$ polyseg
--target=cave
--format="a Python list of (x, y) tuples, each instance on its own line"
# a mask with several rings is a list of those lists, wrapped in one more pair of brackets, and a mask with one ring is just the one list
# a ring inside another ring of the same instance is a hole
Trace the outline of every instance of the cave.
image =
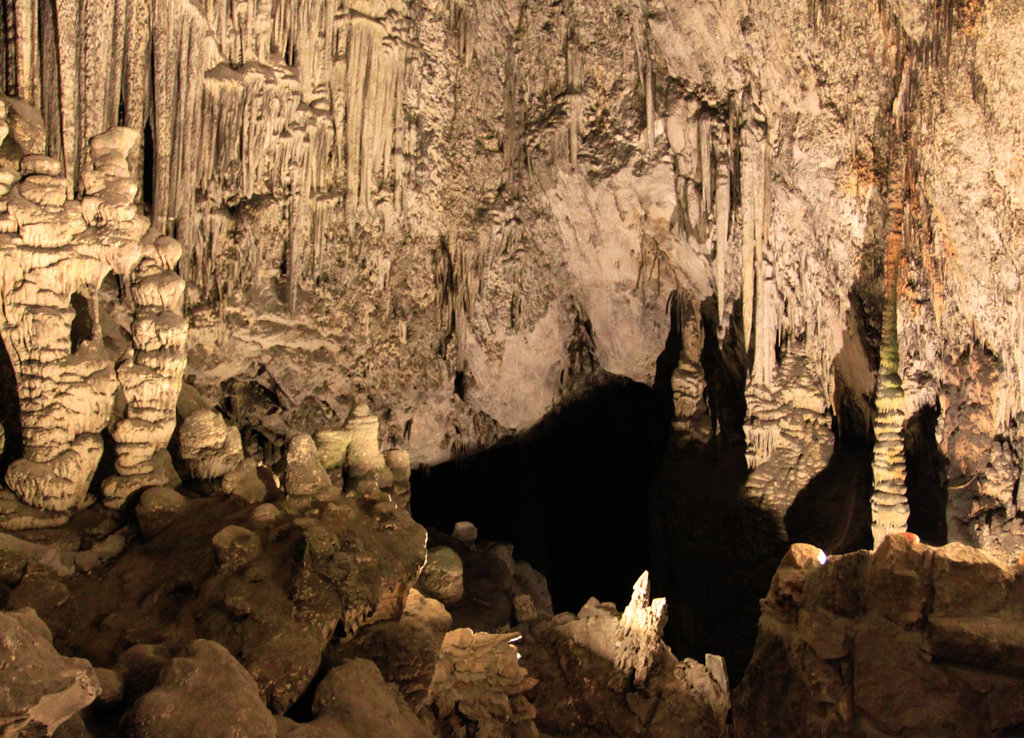
[(1020, 497), (1024, 436), (1024, 190), (1020, 162), (1024, 18), (1014, 3), (985, 0), (522, 1), (5, 0), (0, 26), (0, 736), (253, 736), (537, 737), (1020, 735), (1024, 729), (1024, 515)]
[(556, 610), (578, 610), (591, 596), (626, 607), (633, 582), (650, 564), (651, 545), (648, 528), (648, 490), (662, 459), (669, 432), (669, 412), (651, 388), (626, 380), (598, 386), (581, 399), (544, 418), (537, 428), (511, 442), (432, 467), (418, 469), (412, 474), (411, 514), (419, 523), (448, 535), (459, 520), (472, 521), (483, 540), (513, 542), (516, 557), (530, 563), (546, 576)]

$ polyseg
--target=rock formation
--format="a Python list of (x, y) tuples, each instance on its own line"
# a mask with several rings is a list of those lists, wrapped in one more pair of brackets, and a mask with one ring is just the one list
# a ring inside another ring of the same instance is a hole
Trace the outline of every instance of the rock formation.
[(661, 641), (666, 615), (666, 598), (656, 598), (652, 601), (650, 594), (649, 573), (644, 571), (634, 585), (630, 602), (624, 610), (616, 630), (616, 643), (615, 666), (637, 685), (644, 683)]
[[(11, 357), (20, 403), (23, 456), (8, 467), (5, 480), (20, 500), (33, 507), (62, 512), (83, 506), (103, 448), (100, 434), (111, 423), (116, 389), (125, 395), (124, 417), (113, 426), (118, 476), (104, 480), (104, 503), (116, 506), (139, 487), (171, 481), (170, 460), (161, 456), (175, 428), (174, 409), (186, 361), (184, 350), (188, 324), (181, 315), (184, 281), (173, 271), (181, 251), (176, 241), (149, 230), (147, 219), (136, 212), (138, 186), (128, 170), (128, 158), (137, 156), (139, 133), (128, 128), (114, 128), (90, 139), (91, 165), (83, 174), (84, 188), (82, 200), (68, 200), (69, 180), (60, 177), (61, 162), (34, 151), (22, 150), (20, 172), (9, 170), (1, 206), (6, 214), (2, 299), (6, 318), (0, 333)], [(105, 277), (112, 272), (130, 289), (134, 316), (131, 326), (132, 348), (121, 356), (111, 356), (103, 342), (97, 293)]]
[[(650, 509), (640, 481), (614, 498), (662, 536), (653, 578), (687, 605), (678, 627), (696, 639), (709, 584), (741, 618), (752, 607), (794, 530), (833, 530), (843, 551), (871, 532), (876, 550), (817, 561), (817, 549), (792, 547), (765, 600), (760, 645), (736, 700), (738, 733), (1009, 733), (1020, 729), (1019, 569), (1024, 530), (1019, 494), (1024, 446), (1024, 160), (1020, 157), (1024, 15), (1016, 3), (979, 0), (588, 0), (288, 0), (5, 0), (0, 19), (0, 442), (0, 599), (4, 647), (25, 648), (34, 683), (3, 693), (2, 730), (213, 735), (233, 721), (250, 735), (403, 733), (628, 736), (726, 733), (729, 696), (720, 659), (678, 660), (663, 642), (667, 606), (643, 575), (625, 612), (596, 601), (555, 616), (544, 576), (487, 536), (490, 521), (460, 509), (430, 540), (409, 513), (413, 469), (469, 459), (500, 443), (533, 441), (563, 411), (593, 400), (600, 388), (645, 385), (677, 461), (704, 488), (685, 500), (663, 494)], [(579, 523), (571, 504), (541, 503), (564, 518), (539, 522), (519, 488), (500, 510), (517, 527), (554, 538)], [(852, 448), (873, 457), (870, 498), (853, 482), (870, 467)], [(893, 534), (909, 528), (943, 547), (932, 549)], [(708, 567), (697, 575), (672, 554), (682, 549)], [(53, 651), (28, 606), (52, 629)]]
[(0, 613), (3, 635), (0, 646), (4, 665), (4, 688), (0, 697), (0, 734), (7, 736), (26, 735), (40, 731), (50, 735), (69, 718), (93, 702), (100, 690), (100, 683), (90, 664), (83, 659), (64, 658), (53, 649), (50, 633), (45, 623), (30, 609)]
[(777, 735), (996, 735), (1019, 728), (1024, 719), (1024, 685), (1020, 668), (1020, 634), (1015, 624), (1022, 604), (1020, 567), (1007, 567), (980, 551), (956, 542), (936, 549), (913, 541), (912, 535), (889, 535), (872, 554), (865, 551), (824, 559), (819, 549), (796, 543), (780, 564), (763, 607), (754, 659), (735, 693), (735, 728), (738, 736)]
[(254, 680), (223, 646), (213, 641), (195, 640), (181, 656), (170, 660), (162, 669), (154, 687), (136, 701), (123, 720), (124, 734), (140, 738), (162, 736), (208, 736), (223, 735), (224, 726), (231, 726), (231, 730), (248, 736), (270, 738), (277, 735), (274, 718), (261, 699)]
[[(866, 326), (865, 353), (877, 352), (878, 302), (887, 291), (885, 202), (897, 198), (903, 246), (897, 288), (898, 370), (908, 420), (923, 407), (938, 407), (941, 418), (972, 415), (979, 439), (1007, 444), (1009, 457), (1021, 457), (1015, 419), (1023, 406), (1017, 336), (1014, 161), (1016, 91), (1013, 68), (1019, 17), (998, 6), (942, 0), (931, 13), (905, 2), (787, 5), (776, 0), (708, 6), (681, 0), (650, 11), (618, 2), (579, 6), (382, 2), (311, 0), (301, 6), (114, 2), (109, 13), (84, 0), (54, 7), (31, 0), (12, 0), (3, 69), (13, 131), (6, 162), (21, 169), (20, 153), (49, 156), (27, 160), (11, 218), (47, 207), (109, 222), (141, 206), (160, 233), (178, 238), (191, 330), (189, 349), (194, 382), (270, 463), (295, 433), (338, 427), (369, 394), (387, 444), (407, 449), (414, 464), (437, 462), (529, 428), (554, 407), (577, 396), (606, 372), (650, 383), (673, 321), (665, 306), (682, 296), (697, 309), (681, 330), (690, 337), (704, 314), (717, 342), (742, 354), (752, 469), (769, 459), (782, 392), (798, 355), (807, 411), (821, 416), (798, 432), (802, 470), (770, 492), (756, 479), (750, 495), (781, 507), (829, 456), (828, 413), (836, 414), (836, 367), (849, 315)], [(111, 504), (171, 476), (162, 449), (184, 335), (174, 290), (153, 277), (174, 261), (175, 245), (155, 267), (144, 259), (124, 263), (121, 278), (139, 309), (135, 355), (116, 374), (128, 400), (124, 418), (116, 419), (120, 474), (140, 482), (107, 482)], [(981, 480), (954, 495), (970, 513), (956, 515), (958, 537), (1010, 548), (1017, 514), (1009, 476), (943, 421), (936, 441), (963, 480)], [(14, 471), (25, 497), (81, 500), (93, 460), (99, 420), (42, 451), (27, 394), (26, 462), (59, 461), (67, 493), (27, 491), (39, 474)], [(675, 379), (680, 414), (703, 412), (699, 354), (687, 351)], [(959, 390), (978, 360), (990, 365), (985, 404)], [(114, 125), (139, 133), (142, 148), (117, 155), (123, 133), (90, 143)], [(73, 214), (25, 224), (28, 233), (80, 228)]]

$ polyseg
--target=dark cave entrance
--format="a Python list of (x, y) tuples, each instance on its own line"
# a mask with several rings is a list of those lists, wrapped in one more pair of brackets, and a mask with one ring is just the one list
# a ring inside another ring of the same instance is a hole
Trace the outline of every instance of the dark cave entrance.
[(870, 546), (871, 440), (867, 400), (860, 392), (837, 400), (836, 447), (829, 463), (797, 496), (781, 524), (744, 493), (747, 476), (744, 433), (746, 361), (736, 309), (720, 340), (716, 305), (711, 301), (678, 320), (700, 320), (704, 341), (699, 360), (707, 387), (705, 398), (712, 420), (710, 437), (700, 441), (672, 430), (672, 372), (680, 359), (682, 330), (674, 324), (652, 388), (615, 378), (545, 420), (537, 429), (513, 443), (413, 474), (412, 511), (418, 522), (447, 534), (458, 519), (477, 524), (481, 539), (513, 542), (517, 558), (527, 561), (547, 575), (556, 611), (577, 610), (590, 596), (624, 606), (639, 572), (650, 569), (654, 594), (668, 598), (669, 615), (664, 638), (677, 657), (703, 659), (705, 652), (725, 655), (731, 680), (739, 681), (753, 653), (761, 602), (789, 542), (811, 542), (834, 554)]
[(661, 461), (670, 426), (670, 412), (656, 390), (627, 380), (612, 378), (583, 398), (551, 414), (531, 432), (513, 442), (412, 474), (412, 515), (419, 523), (449, 534), (456, 521), (469, 520), (477, 526), (482, 540), (513, 542), (516, 558), (528, 562), (546, 575), (556, 611), (579, 609), (590, 596), (622, 606), (629, 601), (632, 585), (643, 570), (650, 568), (647, 491)]

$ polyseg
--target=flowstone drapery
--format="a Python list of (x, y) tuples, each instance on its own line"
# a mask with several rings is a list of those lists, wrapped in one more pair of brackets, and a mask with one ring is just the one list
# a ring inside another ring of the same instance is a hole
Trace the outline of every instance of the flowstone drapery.
[[(137, 155), (140, 134), (127, 128), (114, 128), (90, 140), (91, 167), (83, 173), (83, 199), (67, 199), (71, 188), (59, 162), (30, 149), (46, 140), (41, 127), (31, 130), (23, 101), (12, 101), (14, 137), (5, 150), (16, 152), (0, 164), (4, 193), (0, 200), (0, 299), (3, 311), (0, 332), (14, 369), (20, 407), (23, 453), (7, 470), (6, 483), (21, 502), (38, 509), (63, 512), (85, 505), (94, 473), (104, 449), (101, 433), (111, 425), (117, 388), (122, 388), (127, 402), (123, 417), (113, 427), (118, 475), (105, 480), (105, 503), (117, 507), (131, 492), (143, 486), (165, 483), (175, 477), (164, 449), (174, 429), (176, 401), (186, 360), (184, 350), (187, 324), (181, 315), (182, 280), (173, 270), (181, 251), (177, 242), (149, 230), (149, 221), (135, 210), (138, 186), (130, 173), (128, 160)], [(104, 344), (98, 312), (98, 289), (111, 271), (120, 278), (133, 303), (132, 346), (123, 356), (112, 356)]]

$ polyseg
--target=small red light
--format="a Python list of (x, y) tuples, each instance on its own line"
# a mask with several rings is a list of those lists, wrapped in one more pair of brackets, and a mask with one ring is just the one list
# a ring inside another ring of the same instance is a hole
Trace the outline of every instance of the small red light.
[(908, 531), (907, 531), (902, 534), (914, 544), (920, 544), (920, 539), (918, 535)]

